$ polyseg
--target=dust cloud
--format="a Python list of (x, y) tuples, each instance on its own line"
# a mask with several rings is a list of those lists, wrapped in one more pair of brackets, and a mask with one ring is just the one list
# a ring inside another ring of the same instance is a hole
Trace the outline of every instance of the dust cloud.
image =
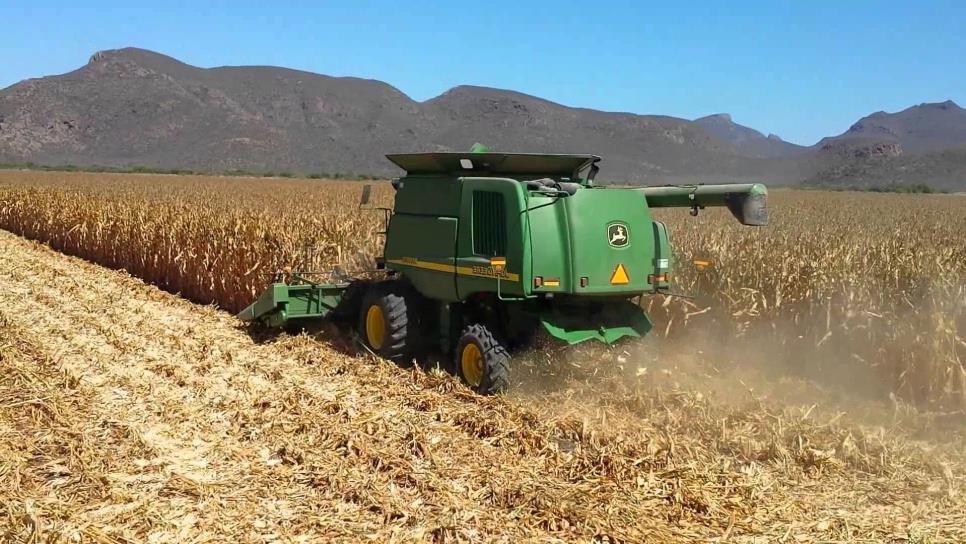
[[(626, 341), (613, 346), (586, 344), (567, 348), (555, 346), (549, 339), (539, 338), (531, 351), (514, 357), (512, 396), (531, 404), (543, 404), (546, 410), (567, 410), (575, 413), (598, 414), (606, 410), (613, 418), (622, 413), (631, 418), (642, 416), (632, 407), (653, 405), (640, 399), (673, 395), (689, 395), (721, 411), (748, 409), (795, 410), (809, 415), (813, 420), (841, 422), (937, 444), (966, 453), (966, 410), (915, 406), (898, 394), (905, 385), (893, 369), (901, 367), (901, 361), (888, 361), (888, 357), (902, 356), (901, 352), (861, 344), (861, 337), (853, 335), (816, 342), (799, 334), (802, 323), (774, 322), (766, 329), (750, 330), (739, 336), (725, 327), (690, 327), (687, 335), (665, 337), (658, 331), (641, 340)], [(883, 360), (869, 362), (862, 355), (877, 352)]]

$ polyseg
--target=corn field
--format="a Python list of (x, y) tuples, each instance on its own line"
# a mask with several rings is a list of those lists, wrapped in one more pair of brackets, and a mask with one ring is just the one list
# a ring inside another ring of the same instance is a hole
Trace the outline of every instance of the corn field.
[[(737, 338), (767, 346), (783, 363), (810, 375), (847, 375), (859, 381), (875, 375), (883, 391), (920, 406), (941, 409), (966, 408), (966, 224), (965, 197), (774, 191), (770, 198), (772, 225), (762, 229), (741, 228), (724, 210), (707, 210), (694, 219), (683, 210), (662, 210), (657, 217), (668, 223), (677, 255), (675, 290), (694, 297), (648, 297), (640, 301), (655, 319), (657, 333), (679, 338), (700, 336), (725, 345)], [(381, 248), (382, 212), (358, 209), (362, 184), (354, 182), (64, 173), (2, 172), (0, 176), (0, 228), (43, 242), (63, 252), (127, 272), (194, 301), (236, 311), (250, 302), (269, 282), (274, 272), (290, 267), (326, 272), (338, 268), (350, 274), (367, 271)], [(392, 190), (388, 183), (378, 183), (373, 193), (375, 206), (391, 206)], [(698, 258), (714, 263), (701, 271), (689, 263)]]

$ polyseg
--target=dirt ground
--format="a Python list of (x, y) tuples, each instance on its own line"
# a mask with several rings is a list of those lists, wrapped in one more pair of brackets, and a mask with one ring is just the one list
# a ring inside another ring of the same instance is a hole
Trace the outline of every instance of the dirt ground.
[(280, 542), (349, 541), (772, 542), (966, 542), (965, 464), (958, 427), (923, 438), (919, 429), (942, 419), (884, 405), (884, 424), (870, 425), (829, 409), (743, 394), (726, 400), (673, 380), (672, 371), (628, 351), (575, 351), (549, 381), (536, 354), (522, 364), (517, 392), (497, 399), (474, 396), (445, 373), (400, 368), (357, 353), (351, 338), (331, 328), (300, 336), (253, 334), (224, 311), (198, 306), (133, 279), (0, 231), (0, 542)]

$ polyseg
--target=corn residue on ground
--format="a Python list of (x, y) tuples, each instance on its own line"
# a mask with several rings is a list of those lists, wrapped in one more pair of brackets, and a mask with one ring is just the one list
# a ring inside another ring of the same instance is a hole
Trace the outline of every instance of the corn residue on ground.
[(510, 397), (486, 398), (473, 395), (444, 373), (407, 370), (356, 353), (350, 339), (329, 329), (297, 337), (252, 335), (227, 313), (191, 304), (120, 272), (110, 271), (0, 230), (0, 541), (181, 542), (423, 541), (816, 542), (966, 542), (966, 505), (961, 442), (914, 440), (901, 425), (871, 427), (754, 397), (745, 403), (723, 403), (682, 387), (653, 387), (645, 380), (582, 375), (535, 394), (523, 387)]

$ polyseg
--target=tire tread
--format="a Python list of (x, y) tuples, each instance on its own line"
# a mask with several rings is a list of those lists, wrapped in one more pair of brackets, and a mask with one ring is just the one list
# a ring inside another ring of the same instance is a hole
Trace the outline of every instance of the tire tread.
[(387, 323), (386, 338), (383, 346), (378, 350), (373, 350), (380, 356), (386, 359), (405, 366), (411, 363), (416, 351), (415, 347), (418, 342), (416, 326), (413, 322), (417, 309), (414, 298), (411, 294), (408, 286), (398, 281), (387, 281), (371, 286), (364, 296), (360, 314), (360, 322), (359, 329), (365, 339), (365, 316), (368, 309), (374, 303), (380, 303)]
[(456, 352), (458, 373), (462, 376), (462, 372), (458, 359), (464, 345), (475, 338), (482, 349), (485, 365), (485, 369), (482, 383), (475, 389), (478, 393), (486, 395), (504, 393), (509, 387), (509, 367), (510, 355), (507, 348), (484, 324), (474, 323), (465, 327), (460, 337)]

